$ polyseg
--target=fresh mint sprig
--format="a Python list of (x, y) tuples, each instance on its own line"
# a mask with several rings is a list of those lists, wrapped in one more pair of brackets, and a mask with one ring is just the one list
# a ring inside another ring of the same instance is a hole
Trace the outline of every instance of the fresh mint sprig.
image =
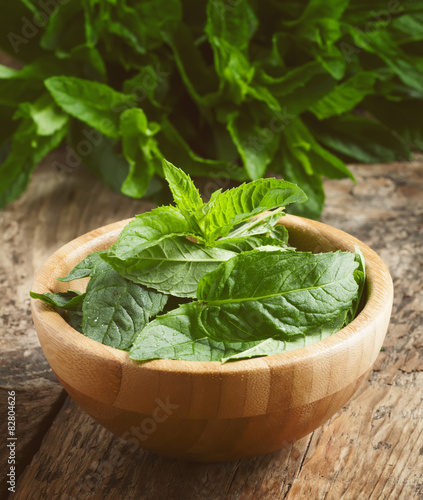
[[(176, 205), (160, 207), (138, 216), (124, 228), (117, 242), (109, 250), (91, 253), (60, 281), (91, 277), (84, 295), (31, 294), (55, 307), (68, 309), (71, 321), (87, 336), (106, 345), (129, 351), (131, 359), (142, 361), (160, 358), (205, 361), (227, 361), (276, 354), (309, 345), (334, 333), (354, 319), (365, 283), (365, 267), (363, 255), (357, 247), (355, 253), (341, 251), (316, 254), (300, 252), (289, 246), (287, 228), (278, 224), (286, 204), (306, 201), (305, 193), (297, 186), (281, 179), (262, 179), (222, 192), (217, 190), (205, 204), (188, 174), (165, 161), (163, 169)], [(169, 297), (173, 306), (164, 313)], [(179, 296), (180, 306), (174, 304)]]

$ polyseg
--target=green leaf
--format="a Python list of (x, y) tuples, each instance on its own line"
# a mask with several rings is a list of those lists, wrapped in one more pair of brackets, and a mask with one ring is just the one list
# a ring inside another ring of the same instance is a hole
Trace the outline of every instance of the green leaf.
[[(282, 207), (271, 211), (263, 213), (237, 225), (229, 232), (227, 236), (220, 237), (217, 241), (220, 244), (228, 239), (232, 239), (240, 237), (247, 237), (255, 235), (272, 234), (278, 234), (273, 231), (276, 225), (284, 214)], [(273, 237), (278, 238), (278, 235)]]
[(232, 257), (234, 253), (226, 250), (215, 248), (208, 248), (190, 241), (183, 236), (170, 235), (170, 237), (159, 239), (154, 245), (131, 251), (124, 259), (117, 256), (113, 247), (105, 254), (101, 255), (119, 274), (132, 281), (165, 293), (181, 297), (194, 297), (198, 283), (203, 275), (213, 270), (221, 263)]
[(130, 96), (117, 92), (110, 87), (104, 84), (73, 77), (64, 76), (50, 77), (45, 81), (45, 85), (58, 105), (69, 114), (93, 127), (108, 137), (119, 138), (119, 119), (120, 113), (128, 108), (133, 106), (133, 100)]
[(287, 208), (287, 212), (311, 219), (319, 219), (322, 212), (325, 198), (321, 176), (314, 173), (309, 173), (310, 169), (308, 167), (309, 163), (301, 157), (294, 155), (290, 144), (284, 139), (281, 148), (277, 154), (276, 160), (274, 163), (274, 171), (281, 173), (284, 178), (301, 186), (307, 197), (307, 202), (302, 204), (293, 204)]
[(421, 84), (423, 76), (423, 64), (404, 52), (399, 45), (395, 43), (388, 30), (384, 29), (379, 30), (376, 36), (369, 37), (362, 31), (355, 27), (351, 27), (350, 32), (353, 38), (355, 44), (359, 49), (363, 49), (374, 54), (385, 62), (386, 66), (392, 69), (395, 73), (406, 85), (419, 92), (420, 97), (423, 97), (423, 92)]
[(289, 235), (288, 231), (285, 226), (281, 224), (278, 224), (272, 228), (266, 235), (267, 236), (271, 238), (279, 240), (282, 244), (286, 246), (288, 245)]
[(60, 145), (67, 132), (67, 123), (62, 127), (49, 136), (38, 136), (36, 124), (30, 118), (25, 118), (21, 123), (15, 132), (12, 140), (10, 153), (0, 166), (0, 209), (20, 196), (26, 189), (30, 179), (32, 172), (38, 163), (51, 151)]
[(351, 110), (362, 101), (364, 97), (374, 91), (374, 84), (376, 80), (376, 74), (369, 72), (362, 72), (356, 74), (344, 82), (337, 86), (329, 93), (317, 102), (310, 106), (310, 111), (314, 113), (319, 120), (324, 119), (332, 116), (341, 114)]
[(181, 22), (173, 32), (164, 36), (164, 38), (172, 50), (179, 73), (185, 87), (191, 96), (199, 105), (208, 107), (215, 103), (220, 93), (217, 75), (205, 62), (203, 55), (196, 45), (191, 31), (187, 25)]
[(25, 101), (32, 101), (41, 95), (45, 90), (43, 80), (58, 71), (58, 66), (48, 58), (40, 58), (39, 60), (31, 64), (26, 65), (19, 71), (0, 65), (0, 105), (15, 108), (21, 103)]
[(358, 286), (354, 278), (354, 271), (357, 267), (353, 254), (349, 252), (314, 254), (302, 252), (265, 252), (253, 251), (237, 255), (200, 280), (197, 291), (197, 297), (203, 304), (199, 318), (201, 327), (209, 338), (219, 341), (225, 340), (235, 341), (258, 340), (277, 336), (285, 339), (297, 334), (304, 334), (333, 320), (351, 307), (351, 303), (357, 295)]
[(146, 326), (138, 336), (130, 350), (130, 357), (135, 360), (142, 361), (161, 358), (194, 361), (219, 361), (226, 356), (231, 356), (251, 348), (258, 342), (220, 342), (206, 337), (198, 322), (200, 309), (197, 301), (183, 305), (167, 314), (157, 318)]
[(163, 239), (175, 236), (179, 236), (194, 235), (193, 230), (180, 210), (172, 206), (163, 206), (139, 215), (124, 227), (117, 242), (110, 249), (108, 253), (121, 260), (132, 259), (137, 258), (143, 250), (158, 243)]
[(395, 135), (386, 127), (368, 119), (353, 115), (345, 115), (338, 117), (334, 117), (324, 121), (314, 124), (310, 121), (315, 137), (326, 146), (350, 158), (367, 163), (389, 162), (397, 160), (399, 158), (406, 159), (410, 159), (410, 151), (402, 140)]
[(205, 158), (195, 153), (183, 137), (168, 119), (164, 117), (161, 123), (161, 130), (158, 134), (159, 145), (164, 157), (170, 159), (174, 162), (184, 166), (184, 170), (193, 175), (199, 175), (215, 177), (228, 177), (239, 180), (245, 180), (246, 176), (242, 169), (230, 163), (230, 169), (228, 169), (228, 162), (226, 161)]
[(64, 128), (67, 124), (69, 119), (68, 115), (61, 110), (54, 102), (49, 94), (45, 94), (33, 103), (27, 102), (23, 103), (19, 106), (19, 110), (15, 113), (14, 118), (28, 117), (32, 120), (36, 127), (36, 133), (40, 136), (50, 136)]
[(56, 278), (62, 282), (67, 282), (91, 276), (92, 273), (97, 265), (103, 262), (100, 256), (100, 252), (93, 252), (86, 257), (79, 263), (69, 272), (67, 276)]
[(268, 233), (261, 235), (249, 235), (233, 238), (225, 238), (217, 241), (215, 247), (217, 248), (221, 248), (238, 253), (245, 252), (257, 249), (261, 247), (270, 247), (274, 250), (281, 249), (287, 249), (287, 246), (285, 242), (267, 235)]
[(410, 41), (421, 41), (423, 38), (423, 12), (419, 13), (407, 14), (405, 13), (402, 15), (393, 19), (392, 20), (392, 29), (399, 31), (402, 35), (406, 35), (404, 40), (401, 36), (400, 43), (406, 43)]
[(43, 31), (40, 45), (47, 50), (54, 51), (58, 57), (63, 57), (71, 51), (75, 47), (79, 46), (85, 42), (84, 23), (84, 12), (80, 2), (67, 2), (62, 5), (57, 5), (55, 9), (50, 14), (47, 26)]
[(284, 340), (277, 338), (270, 338), (256, 341), (242, 342), (217, 341), (205, 336), (199, 320), (201, 310), (197, 302), (185, 304), (165, 315), (159, 317), (147, 325), (137, 337), (130, 351), (130, 358), (139, 361), (145, 361), (155, 359), (172, 359), (192, 361), (220, 361), (224, 362), (282, 353), (310, 345), (327, 337), (342, 328), (345, 317), (345, 312), (330, 322), (303, 335), (294, 335)]
[(67, 292), (53, 293), (48, 292), (43, 294), (36, 293), (31, 291), (30, 296), (35, 299), (39, 299), (48, 304), (56, 308), (65, 309), (71, 311), (82, 311), (82, 305), (85, 299), (86, 294), (75, 291), (69, 290)]
[(311, 61), (299, 66), (287, 69), (283, 75), (276, 77), (271, 76), (263, 71), (257, 72), (255, 76), (259, 82), (269, 86), (271, 92), (278, 97), (282, 97), (291, 94), (297, 89), (307, 87), (307, 84), (316, 76), (320, 76), (326, 73), (325, 71), (320, 63), (316, 61)]
[(74, 311), (68, 310), (67, 313), (70, 325), (77, 331), (82, 334), (83, 333), (82, 328), (82, 321), (83, 317), (82, 310), (80, 311)]
[(149, 124), (146, 116), (142, 110), (138, 108), (135, 108), (124, 111), (121, 115), (120, 120), (120, 131), (122, 138), (123, 154), (129, 164), (129, 173), (122, 185), (121, 191), (128, 196), (139, 198), (145, 194), (153, 176), (159, 166), (162, 155), (159, 150), (157, 142), (153, 137), (159, 129), (159, 126), (153, 122)]
[(314, 138), (300, 118), (296, 118), (284, 131), (286, 142), (293, 156), (303, 165), (304, 169), (308, 175), (317, 174), (331, 178), (337, 179), (347, 177), (354, 179), (353, 175), (342, 161), (321, 146)]
[(123, 83), (123, 90), (125, 94), (132, 95), (136, 95), (138, 102), (142, 102), (145, 98), (155, 106), (160, 109), (163, 107), (162, 102), (168, 94), (169, 90), (169, 85), (170, 67), (166, 65), (165, 67), (162, 59), (156, 58), (154, 66), (153, 64), (149, 64), (141, 68), (137, 74)]
[(363, 254), (358, 246), (354, 244), (355, 250), (355, 260), (358, 264), (357, 268), (354, 272), (354, 277), (358, 286), (358, 291), (357, 296), (354, 300), (350, 308), (347, 312), (345, 323), (346, 324), (350, 323), (356, 316), (358, 310), (360, 306), (364, 291), (366, 282), (366, 278), (365, 259)]
[(260, 120), (258, 111), (250, 104), (249, 106), (243, 106), (235, 113), (229, 115), (227, 124), (227, 128), (238, 151), (250, 179), (255, 180), (264, 176), (268, 166), (271, 162), (275, 154), (279, 144), (279, 134), (277, 134), (269, 127), (272, 117), (264, 116)]
[(101, 132), (76, 119), (72, 119), (70, 123), (69, 131), (67, 139), (71, 146), (66, 157), (65, 162), (58, 165), (63, 171), (68, 172), (77, 166), (82, 164), (88, 168), (96, 175), (111, 189), (117, 192), (121, 192), (121, 188), (129, 172), (129, 166), (127, 161), (121, 153), (121, 144), (118, 140), (104, 136)]
[[(138, 336), (130, 350), (130, 358), (139, 361), (144, 361), (158, 358), (203, 361), (219, 361), (226, 352), (224, 344), (205, 337), (204, 333), (198, 327), (198, 303), (185, 304), (165, 315), (159, 317), (147, 325)], [(235, 352), (230, 349), (230, 353)]]
[(233, 361), (241, 359), (247, 359), (255, 357), (272, 355), (284, 352), (288, 352), (308, 346), (320, 341), (330, 336), (338, 331), (344, 326), (345, 316), (345, 312), (338, 317), (324, 325), (301, 335), (296, 335), (286, 340), (271, 338), (256, 342), (252, 347), (243, 351), (222, 358), (222, 362)]
[(257, 28), (258, 22), (253, 10), (250, 5), (246, 0), (241, 0), (229, 6), (217, 0), (209, 0), (207, 7), (207, 22), (205, 30), (210, 41), (212, 43), (214, 38), (223, 39), (229, 44), (237, 48), (242, 52), (246, 52), (248, 49), (249, 42)]
[(97, 262), (87, 287), (85, 299), (83, 303), (83, 310), (82, 329), (84, 334), (90, 338), (106, 345), (120, 349), (128, 349), (132, 344), (139, 331), (145, 326), (150, 318), (162, 311), (167, 301), (167, 296), (152, 291), (148, 291), (138, 285), (127, 280), (115, 272), (105, 261)]
[(286, 206), (291, 203), (303, 203), (307, 198), (305, 193), (296, 185), (283, 180), (270, 178), (254, 181), (219, 193), (200, 209), (196, 216), (198, 223), (204, 237), (209, 244), (220, 237), (227, 236), (234, 226), (266, 211)]
[(189, 176), (180, 169), (163, 159), (163, 169), (165, 177), (167, 181), (175, 202), (182, 214), (189, 220), (192, 218), (193, 213), (202, 207), (203, 203), (198, 190)]

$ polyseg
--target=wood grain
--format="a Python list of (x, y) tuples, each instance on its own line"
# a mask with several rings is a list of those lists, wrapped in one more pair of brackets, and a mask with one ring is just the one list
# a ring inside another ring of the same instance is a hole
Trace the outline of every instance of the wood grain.
[[(17, 391), (18, 438), (17, 450), (18, 470), (19, 476), (40, 445), (43, 436), (64, 400), (65, 394), (45, 359), (38, 341), (30, 314), (29, 293), (36, 270), (52, 252), (73, 238), (102, 224), (126, 217), (151, 208), (151, 204), (122, 197), (106, 188), (88, 173), (80, 169), (72, 175), (57, 176), (51, 165), (55, 159), (62, 159), (63, 153), (58, 151), (47, 158), (39, 168), (30, 184), (29, 189), (21, 198), (0, 212), (0, 291), (1, 297), (0, 334), (0, 436), (6, 436), (7, 397), (9, 389)], [(0, 454), (0, 497), (6, 486), (6, 463), (8, 455), (3, 447)]]
[[(395, 293), (393, 316), (384, 347), (369, 378), (352, 400), (323, 427), (286, 449), (261, 457), (220, 464), (196, 464), (161, 458), (124, 442), (96, 424), (69, 399), (59, 412), (36, 454), (20, 479), (16, 499), (176, 499), (295, 499), (299, 498), (423, 500), (423, 392), (423, 272), (423, 162), (414, 163), (352, 167), (358, 184), (347, 181), (326, 181), (327, 204), (322, 220), (358, 237), (378, 252), (387, 264), (394, 279)], [(55, 378), (48, 370), (35, 340), (35, 332), (29, 321), (21, 323), (28, 306), (27, 293), (35, 270), (53, 250), (75, 237), (93, 228), (130, 216), (142, 210), (142, 203), (119, 197), (81, 171), (62, 179), (57, 179), (48, 163), (38, 171), (25, 196), (1, 213), (2, 228), (12, 226), (13, 237), (0, 247), (4, 282), (2, 312), (6, 307), (12, 329), (3, 320), (2, 351), (6, 353), (0, 367), (7, 387), (15, 387), (15, 378), (23, 387), (36, 373), (48, 389), (48, 377)], [(20, 275), (11, 259), (14, 252), (24, 269)], [(31, 407), (26, 408), (27, 415), (43, 403), (36, 398)], [(9, 301), (19, 292), (18, 311)], [(23, 358), (26, 345), (31, 355)], [(13, 378), (7, 375), (14, 365)], [(18, 418), (24, 418), (22, 408)]]

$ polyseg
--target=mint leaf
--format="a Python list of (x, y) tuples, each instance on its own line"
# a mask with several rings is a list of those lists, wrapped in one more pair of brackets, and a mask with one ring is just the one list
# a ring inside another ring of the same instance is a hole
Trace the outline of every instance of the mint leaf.
[(218, 242), (222, 242), (227, 239), (231, 239), (239, 237), (245, 237), (255, 235), (267, 234), (271, 232), (284, 214), (282, 210), (283, 206), (279, 208), (268, 212), (263, 213), (237, 225), (225, 236), (219, 237)]
[(285, 226), (281, 224), (278, 224), (272, 228), (267, 235), (268, 237), (276, 239), (282, 242), (282, 244), (287, 245), (288, 245), (289, 235), (288, 231)]
[(82, 320), (83, 316), (82, 311), (76, 311), (68, 310), (67, 313), (70, 325), (77, 331), (82, 334), (83, 334), (82, 327)]
[[(81, 142), (86, 145), (87, 143), (82, 141), (88, 141), (92, 146), (91, 153), (82, 157), (76, 156), (84, 165), (96, 175), (111, 189), (119, 193), (123, 184), (129, 173), (129, 166), (120, 149), (121, 145), (117, 139), (107, 137), (93, 128), (89, 127), (84, 123), (78, 120), (74, 119), (71, 121), (69, 133), (67, 138), (72, 149), (77, 152)], [(66, 172), (70, 171), (66, 163), (57, 165)]]
[(198, 175), (216, 177), (229, 177), (241, 181), (245, 180), (247, 177), (243, 169), (234, 165), (230, 164), (230, 170), (228, 170), (228, 161), (209, 158), (202, 156), (193, 150), (182, 134), (184, 127), (183, 123), (178, 127), (171, 123), (167, 117), (163, 117), (161, 124), (161, 130), (158, 135), (159, 139), (160, 148), (165, 158), (170, 158), (179, 164), (184, 166), (184, 171), (188, 172), (192, 175)]
[(257, 180), (217, 194), (196, 213), (196, 218), (205, 240), (209, 244), (218, 238), (227, 236), (234, 226), (268, 210), (280, 208), (294, 202), (301, 203), (307, 199), (305, 193), (296, 185), (283, 180), (269, 178)]
[(56, 102), (62, 109), (79, 120), (83, 121), (96, 129), (106, 136), (119, 138), (119, 116), (121, 111), (131, 107), (131, 100), (130, 96), (117, 92), (107, 85), (74, 77), (64, 76), (56, 76), (46, 79), (45, 85)]
[[(205, 5), (171, 0), (134, 2), (100, 1), (68, 2), (47, 13), (44, 29), (34, 31), (31, 20), (38, 12), (33, 0), (21, 0), (10, 5), (7, 18), (0, 20), (0, 47), (18, 57), (25, 67), (18, 71), (0, 66), (0, 149), (5, 152), (16, 127), (12, 113), (18, 108), (36, 122), (39, 137), (60, 124), (55, 119), (49, 120), (49, 110), (38, 111), (35, 104), (47, 87), (63, 114), (72, 116), (70, 142), (77, 151), (90, 136), (93, 151), (83, 158), (85, 164), (111, 188), (133, 197), (149, 195), (161, 185), (158, 179), (163, 173), (160, 162), (163, 157), (182, 167), (186, 174), (229, 178), (241, 182), (279, 173), (291, 183), (305, 177), (303, 188), (312, 202), (294, 211), (315, 219), (321, 215), (324, 198), (322, 178), (350, 176), (341, 159), (383, 163), (410, 156), (409, 141), (413, 150), (422, 150), (418, 110), (423, 100), (422, 80), (423, 69), (421, 48), (423, 18), (419, 2), (408, 2), (405, 10), (397, 9), (388, 22), (375, 14), (387, 10), (381, 1), (376, 3), (373, 11), (362, 1), (267, 2), (265, 6), (258, 2), (209, 0)], [(6, 204), (26, 188), (31, 168), (18, 168), (19, 173), (6, 171), (7, 185), (13, 191), (3, 199)], [(346, 125), (342, 120), (350, 115), (371, 116), (369, 120)], [(144, 117), (158, 128), (153, 136), (144, 133)], [(294, 124), (296, 118), (312, 130), (308, 136)], [(30, 149), (27, 160), (33, 166), (35, 153)], [(120, 117), (131, 118), (125, 130)], [(99, 134), (103, 140), (94, 144), (91, 139)], [(85, 134), (74, 134), (72, 130), (79, 127)]]
[(165, 315), (158, 317), (144, 328), (136, 339), (130, 351), (130, 357), (135, 360), (146, 360), (159, 358), (206, 361), (226, 361), (280, 353), (309, 345), (334, 333), (344, 326), (349, 309), (358, 291), (353, 272), (357, 266), (354, 255), (348, 252), (339, 252), (327, 254), (315, 254), (288, 252), (259, 252), (253, 251), (236, 256), (220, 266), (201, 280), (198, 287), (199, 300), (208, 299), (205, 303), (197, 302), (185, 304)]
[(340, 330), (344, 326), (345, 312), (333, 320), (302, 335), (295, 335), (284, 340), (275, 338), (270, 338), (257, 342), (250, 348), (232, 355), (222, 358), (222, 362), (233, 361), (241, 359), (247, 359), (255, 357), (265, 356), (287, 352), (311, 345), (328, 337)]
[(163, 206), (139, 215), (135, 219), (125, 226), (121, 233), (117, 242), (110, 248), (108, 253), (121, 260), (137, 258), (143, 249), (156, 245), (161, 239), (177, 236), (194, 235), (194, 228), (192, 228), (180, 210), (172, 206)]
[(266, 127), (272, 118), (271, 114), (260, 113), (250, 105), (242, 107), (236, 112), (229, 115), (228, 119), (227, 128), (238, 151), (250, 179), (254, 180), (263, 177), (272, 161), (279, 145), (279, 136)]
[(323, 119), (350, 111), (363, 100), (366, 95), (373, 93), (377, 74), (369, 72), (357, 73), (347, 80), (336, 87), (329, 93), (310, 107), (310, 111), (312, 111), (319, 120)]
[[(207, 336), (219, 341), (224, 340), (235, 341), (256, 340), (276, 336), (289, 337), (293, 335), (302, 334), (332, 320), (348, 309), (356, 296), (358, 287), (353, 274), (357, 266), (353, 253), (345, 252), (314, 254), (299, 252), (261, 252), (253, 251), (237, 255), (200, 280), (197, 292), (198, 299), (204, 303), (200, 315), (200, 322)], [(254, 268), (254, 273), (247, 271)]]
[(194, 297), (198, 283), (203, 275), (213, 270), (221, 263), (229, 259), (236, 254), (227, 250), (216, 248), (208, 248), (190, 241), (185, 236), (173, 236), (160, 239), (152, 246), (148, 246), (126, 255), (123, 260), (112, 250), (100, 256), (107, 262), (120, 274), (128, 279), (159, 291), (181, 297)]
[(364, 291), (365, 287), (366, 280), (365, 259), (359, 247), (355, 244), (355, 252), (354, 256), (355, 260), (358, 264), (357, 268), (354, 272), (354, 278), (358, 286), (358, 290), (356, 298), (354, 299), (350, 308), (347, 312), (347, 315), (345, 323), (346, 324), (350, 323), (355, 317), (360, 306)]
[(285, 339), (277, 338), (267, 338), (263, 340), (244, 342), (216, 341), (205, 335), (200, 323), (199, 317), (201, 310), (198, 303), (194, 302), (189, 304), (185, 304), (165, 315), (159, 317), (147, 325), (137, 337), (130, 351), (130, 358), (139, 361), (145, 361), (155, 359), (172, 359), (192, 361), (220, 361), (224, 362), (277, 354), (308, 346), (329, 336), (342, 328), (345, 317), (345, 312), (330, 322), (302, 335), (295, 335)]
[(189, 176), (180, 169), (163, 159), (163, 166), (164, 174), (174, 199), (176, 205), (189, 221), (192, 219), (193, 212), (197, 211), (203, 206), (203, 202), (197, 189)]
[(218, 0), (209, 0), (207, 7), (207, 24), (205, 30), (211, 44), (216, 38), (225, 40), (229, 44), (237, 48), (245, 54), (247, 50), (251, 39), (258, 26), (258, 21), (248, 1), (244, 0), (240, 0), (229, 9)]
[(295, 204), (288, 207), (286, 211), (303, 217), (314, 218), (318, 218), (323, 208), (325, 196), (321, 177), (315, 173), (310, 171), (309, 164), (306, 158), (295, 155), (290, 144), (284, 139), (282, 142), (281, 149), (278, 151), (275, 164), (279, 168), (275, 171), (280, 173), (284, 178), (288, 178), (301, 186), (308, 198), (307, 203), (299, 204)]
[(14, 108), (15, 109), (22, 103), (26, 101), (31, 101), (39, 97), (45, 91), (43, 83), (44, 78), (52, 75), (57, 70), (57, 66), (50, 60), (41, 58), (37, 61), (26, 65), (18, 71), (0, 64), (0, 105)]
[(180, 22), (176, 28), (172, 32), (165, 35), (164, 38), (172, 51), (176, 67), (186, 89), (194, 101), (204, 106), (209, 106), (213, 104), (220, 95), (219, 86), (219, 80), (216, 74), (206, 62), (201, 52), (195, 43), (194, 34), (184, 22)]
[(39, 299), (48, 304), (56, 308), (60, 308), (73, 311), (81, 311), (83, 302), (85, 298), (85, 293), (81, 294), (80, 292), (70, 290), (66, 292), (54, 293), (49, 292), (41, 294), (34, 292), (30, 292), (30, 295), (32, 298)]
[(126, 349), (130, 347), (139, 331), (145, 326), (150, 318), (160, 312), (166, 304), (168, 296), (152, 291), (146, 290), (138, 285), (127, 280), (114, 271), (108, 263), (102, 261), (96, 263), (86, 290), (86, 295), (83, 305), (82, 332), (89, 338), (118, 349)]
[(355, 29), (355, 27), (350, 27), (350, 32), (355, 44), (359, 49), (363, 49), (383, 60), (386, 65), (397, 75), (400, 80), (411, 89), (417, 92), (421, 99), (423, 96), (423, 92), (421, 82), (423, 75), (423, 69), (420, 64), (417, 64), (414, 58), (402, 49), (399, 43), (394, 40), (392, 34), (386, 29), (380, 30), (377, 37), (367, 37), (363, 31)]
[(31, 118), (26, 117), (22, 121), (14, 133), (9, 154), (5, 160), (0, 165), (0, 209), (9, 203), (20, 196), (25, 190), (28, 184), (34, 169), (39, 162), (51, 151), (60, 145), (67, 132), (67, 122), (60, 128), (56, 130), (50, 135), (39, 135), (37, 132), (37, 126)]
[(245, 252), (257, 249), (264, 247), (270, 247), (274, 250), (279, 249), (286, 249), (286, 245), (281, 241), (277, 239), (265, 236), (260, 235), (256, 236), (252, 235), (253, 236), (249, 236), (234, 238), (228, 238), (221, 240), (216, 243), (215, 248), (221, 248), (232, 251), (238, 253)]
[(69, 119), (68, 115), (61, 110), (55, 103), (49, 94), (44, 94), (43, 96), (33, 103), (25, 102), (20, 105), (18, 111), (15, 113), (14, 118), (27, 117), (31, 119), (35, 125), (37, 135), (42, 136), (50, 136), (59, 131), (67, 125)]
[(219, 361), (225, 356), (230, 356), (238, 352), (252, 347), (254, 343), (243, 342), (233, 343), (216, 341), (206, 336), (199, 325), (198, 319), (199, 307), (197, 302), (185, 304), (165, 315), (159, 317), (147, 325), (138, 336), (130, 350), (130, 358), (139, 361), (145, 361), (157, 358), (200, 361)]
[(333, 117), (321, 122), (316, 123), (311, 121), (313, 132), (317, 139), (326, 146), (352, 159), (368, 163), (389, 162), (398, 160), (398, 158), (408, 159), (410, 156), (410, 151), (405, 143), (397, 136), (392, 133), (388, 128), (381, 124), (363, 117), (357, 116), (350, 114), (346, 114), (339, 117)]
[(149, 124), (145, 114), (140, 108), (135, 108), (124, 111), (120, 117), (120, 131), (122, 138), (123, 154), (129, 165), (129, 172), (121, 187), (122, 192), (128, 196), (139, 198), (145, 194), (150, 184), (152, 177), (160, 165), (160, 161), (162, 156), (158, 147), (157, 140), (153, 137), (158, 131), (160, 127), (153, 122)]
[(291, 249), (288, 245), (288, 233), (285, 227), (281, 225), (277, 225), (263, 234), (243, 232), (241, 236), (235, 237), (226, 237), (221, 239), (216, 242), (215, 247), (222, 248), (238, 253), (249, 251), (266, 246), (278, 247), (284, 249)]
[(347, 176), (353, 179), (354, 178), (352, 174), (341, 160), (325, 149), (316, 141), (303, 122), (297, 117), (285, 131), (286, 143), (294, 157), (304, 166), (304, 169), (308, 175), (316, 174), (325, 175), (330, 178), (342, 178)]
[(100, 252), (94, 252), (90, 254), (79, 263), (69, 272), (67, 276), (56, 278), (62, 282), (67, 282), (87, 277), (91, 275), (94, 270), (96, 265), (101, 264), (102, 260), (100, 256)]

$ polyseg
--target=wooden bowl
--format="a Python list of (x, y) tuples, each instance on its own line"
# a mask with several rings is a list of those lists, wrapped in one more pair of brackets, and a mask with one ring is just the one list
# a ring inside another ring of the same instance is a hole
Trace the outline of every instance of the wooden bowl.
[[(339, 230), (318, 222), (287, 215), (280, 220), (289, 230), (291, 244), (301, 250), (321, 252), (339, 249), (354, 251), (354, 243), (359, 245), (366, 258), (367, 280), (367, 296), (363, 309), (353, 322), (331, 337), (307, 347), (287, 353), (227, 363), (166, 360), (156, 360), (143, 363), (132, 361), (126, 352), (97, 343), (74, 330), (61, 316), (40, 300), (31, 300), (32, 314), (40, 342), (48, 362), (62, 385), (79, 406), (95, 420), (110, 431), (146, 449), (168, 456), (201, 461), (223, 461), (263, 454), (279, 449), (310, 433), (325, 422), (344, 406), (367, 375), (379, 353), (388, 327), (393, 299), (393, 286), (389, 271), (376, 253), (355, 238)], [(48, 259), (35, 276), (33, 290), (40, 293), (66, 291), (70, 283), (61, 283), (55, 279), (65, 275), (89, 253), (107, 248), (116, 241), (122, 229), (129, 221), (125, 220), (95, 230), (72, 241), (58, 250)], [(71, 289), (76, 287), (77, 281), (70, 284)]]

